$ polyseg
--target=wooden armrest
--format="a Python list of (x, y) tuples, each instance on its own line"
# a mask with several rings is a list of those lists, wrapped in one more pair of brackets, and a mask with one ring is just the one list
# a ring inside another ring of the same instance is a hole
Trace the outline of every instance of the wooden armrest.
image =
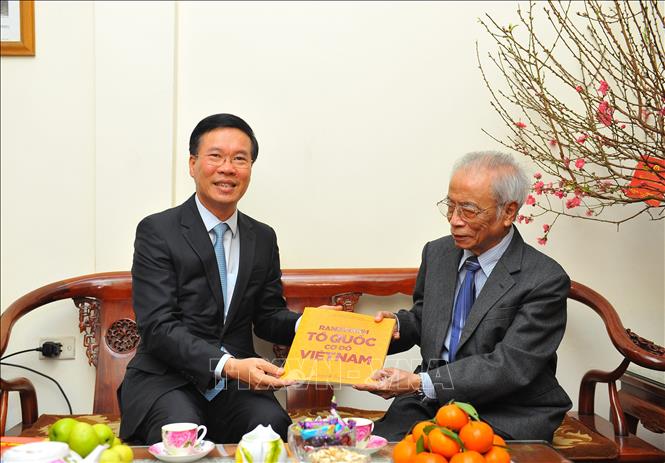
[(609, 396), (611, 418), (616, 436), (629, 436), (629, 431), (626, 419), (617, 393), (616, 382), (625, 372), (631, 362), (643, 367), (660, 371), (665, 371), (665, 348), (641, 337), (624, 327), (616, 310), (603, 296), (586, 286), (576, 282), (572, 282), (569, 298), (579, 301), (591, 308), (600, 316), (604, 323), (611, 342), (624, 358), (620, 365), (612, 371), (591, 370), (586, 373), (582, 379), (580, 385), (578, 413), (582, 416), (591, 416), (595, 414), (594, 408), (595, 390), (596, 383), (607, 383)]
[(624, 327), (617, 312), (609, 301), (592, 289), (577, 282), (572, 282), (569, 298), (579, 301), (590, 307), (602, 318), (611, 341), (617, 350), (628, 360), (643, 367), (660, 371), (665, 371), (665, 348), (638, 336), (630, 330)]
[(8, 407), (8, 398), (10, 392), (19, 392), (22, 417), (22, 427), (24, 429), (32, 425), (38, 419), (38, 408), (36, 392), (34, 387), (30, 380), (24, 377), (20, 377), (15, 379), (7, 381), (0, 378), (0, 429), (3, 433), (6, 427), (6, 423)]

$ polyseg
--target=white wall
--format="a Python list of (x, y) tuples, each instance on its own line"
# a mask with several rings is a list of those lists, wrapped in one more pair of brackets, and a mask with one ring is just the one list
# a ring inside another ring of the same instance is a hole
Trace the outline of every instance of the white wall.
[[(499, 135), (505, 132), (489, 105), (489, 97), (476, 67), (475, 40), (486, 52), (492, 45), (476, 20), (486, 12), (507, 23), (514, 20), (515, 3), (481, 2), (286, 2), (134, 2), (64, 3), (36, 2), (37, 55), (33, 58), (1, 58), (2, 147), (2, 309), (28, 290), (58, 279), (98, 271), (130, 269), (134, 229), (140, 217), (182, 202), (194, 189), (186, 168), (188, 135), (198, 119), (216, 112), (233, 112), (245, 118), (256, 130), (261, 150), (250, 187), (240, 209), (277, 229), (283, 268), (328, 267), (417, 267), (423, 243), (447, 233), (447, 224), (434, 205), (445, 194), (451, 163), (466, 151), (500, 147), (481, 132), (481, 127)], [(611, 226), (578, 221), (559, 221), (545, 250), (566, 268), (571, 277), (600, 291), (616, 306), (626, 326), (646, 337), (665, 345), (664, 224), (640, 219), (626, 224), (618, 232)], [(612, 369), (619, 361), (595, 316), (571, 305), (569, 329), (560, 351), (560, 380), (575, 401), (581, 373), (592, 367)], [(80, 354), (74, 362), (27, 360), (32, 354), (20, 358), (25, 364), (40, 368), (61, 380), (78, 413), (91, 410), (93, 373)], [(39, 329), (60, 335), (77, 335), (76, 313), (72, 306), (64, 303), (51, 314), (30, 319), (15, 328), (8, 352), (37, 345)], [(52, 384), (36, 379), (42, 412), (64, 412), (64, 403)], [(341, 405), (368, 406), (368, 395), (344, 389), (337, 395)], [(534, 244), (541, 224), (520, 227), (527, 241)], [(371, 314), (381, 303), (371, 298), (362, 302), (361, 311)], [(391, 306), (408, 306), (408, 298), (393, 298)], [(10, 425), (21, 419), (14, 401)], [(608, 410), (599, 393), (598, 411), (605, 415)], [(3, 378), (20, 374), (3, 367)], [(381, 399), (373, 399), (372, 408), (385, 406)]]

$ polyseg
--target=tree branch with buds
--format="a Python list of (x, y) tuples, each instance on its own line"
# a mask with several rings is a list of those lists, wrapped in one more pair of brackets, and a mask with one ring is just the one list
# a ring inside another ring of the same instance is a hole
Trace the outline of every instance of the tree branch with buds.
[[(483, 130), (488, 135), (505, 147), (531, 158), (538, 167), (526, 205), (532, 212), (518, 216), (518, 221), (529, 223), (537, 217), (553, 217), (543, 228), (539, 243), (544, 245), (554, 224), (560, 216), (620, 224), (644, 214), (653, 220), (665, 219), (665, 16), (663, 4), (655, 0), (633, 2), (613, 1), (557, 2), (550, 0), (539, 14), (542, 3), (531, 2), (527, 11), (517, 10), (518, 25), (501, 26), (489, 15), (479, 21), (498, 47), (487, 55), (490, 65), (495, 67), (500, 78), (498, 83), (491, 83), (476, 46), (479, 67), (491, 97), (491, 105), (508, 128), (508, 135), (501, 139)], [(629, 207), (619, 218), (603, 214), (609, 206)]]

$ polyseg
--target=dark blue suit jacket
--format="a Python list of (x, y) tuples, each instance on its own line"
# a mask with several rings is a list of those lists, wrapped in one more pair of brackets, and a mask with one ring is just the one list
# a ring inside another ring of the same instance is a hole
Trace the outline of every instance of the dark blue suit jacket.
[(292, 341), (298, 315), (287, 309), (282, 293), (279, 253), (274, 229), (239, 212), (240, 251), (238, 276), (226, 320), (217, 262), (212, 244), (192, 196), (182, 205), (144, 218), (137, 227), (132, 272), (134, 309), (141, 339), (136, 355), (128, 365), (128, 371), (119, 391), (122, 415), (120, 436), (124, 438), (131, 436), (157, 398), (165, 392), (190, 383), (202, 392), (214, 385), (214, 369), (221, 356), (220, 345), (237, 358), (257, 357), (253, 345), (252, 326), (256, 335), (269, 341), (289, 345)]

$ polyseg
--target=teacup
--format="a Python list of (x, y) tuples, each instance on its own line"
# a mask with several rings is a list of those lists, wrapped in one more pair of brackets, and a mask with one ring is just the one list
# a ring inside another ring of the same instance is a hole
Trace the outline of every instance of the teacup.
[(347, 423), (351, 420), (355, 422), (356, 441), (356, 445), (359, 447), (364, 448), (367, 443), (368, 442), (374, 427), (374, 423), (371, 419), (356, 417), (346, 418)]
[(192, 423), (173, 423), (162, 426), (162, 443), (165, 450), (169, 455), (179, 456), (191, 454), (196, 446), (202, 442), (207, 432), (207, 428), (203, 425), (199, 425)]

